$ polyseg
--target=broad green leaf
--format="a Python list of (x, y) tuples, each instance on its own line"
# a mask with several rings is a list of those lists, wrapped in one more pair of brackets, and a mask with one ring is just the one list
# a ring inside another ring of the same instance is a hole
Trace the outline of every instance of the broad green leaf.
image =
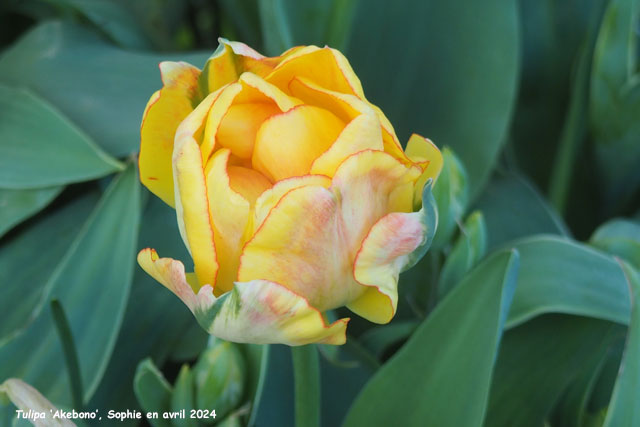
[(145, 106), (152, 94), (162, 86), (158, 69), (158, 63), (165, 60), (182, 60), (201, 67), (211, 53), (194, 54), (188, 53), (177, 55), (140, 53), (123, 50), (112, 45), (84, 27), (62, 22), (44, 22), (28, 32), (0, 56), (0, 81), (9, 85), (26, 87), (49, 101), (110, 154), (118, 157), (128, 155), (138, 150), (140, 138), (140, 123)]
[(209, 335), (200, 326), (197, 322), (191, 322), (179, 337), (177, 342), (172, 346), (171, 350), (170, 359), (177, 362), (193, 360), (197, 358), (200, 353), (206, 348)]
[(181, 368), (175, 383), (170, 399), (170, 410), (174, 412), (178, 412), (182, 410), (186, 411), (187, 417), (172, 420), (172, 425), (176, 427), (197, 427), (198, 425), (197, 421), (189, 416), (191, 410), (194, 409), (194, 383), (189, 366), (185, 364)]
[(610, 257), (579, 243), (553, 236), (535, 236), (513, 244), (521, 254), (520, 272), (517, 289), (507, 322), (508, 328), (521, 324), (534, 317), (546, 313), (562, 313), (586, 316), (628, 325), (630, 314), (630, 306), (626, 281), (618, 264)]
[(255, 424), (256, 416), (262, 397), (268, 368), (270, 347), (267, 345), (246, 344), (241, 346), (246, 364), (246, 369), (247, 381), (244, 399), (250, 402), (250, 409), (246, 424), (251, 425)]
[(438, 219), (439, 221), (433, 244), (434, 248), (442, 248), (448, 243), (456, 229), (458, 223), (461, 223), (468, 203), (468, 193), (469, 187), (467, 174), (466, 170), (458, 158), (452, 150), (446, 147), (442, 151), (443, 157), (443, 168), (433, 189), (433, 195), (435, 199), (438, 211)]
[(359, 337), (358, 341), (374, 355), (380, 360), (384, 354), (385, 350), (389, 349), (392, 345), (397, 344), (408, 338), (415, 330), (418, 325), (418, 321), (395, 321), (387, 325), (382, 325), (374, 327), (368, 330)]
[(384, 111), (395, 128), (401, 141), (407, 141), (412, 131), (430, 138), (440, 146), (451, 146), (464, 163), (469, 174), (470, 195), (475, 196), (488, 178), (506, 135), (515, 100), (519, 59), (519, 32), (517, 2), (506, 0), (475, 1), (471, 0), (436, 1), (415, 0), (399, 2), (380, 0), (359, 0), (346, 53), (361, 80), (367, 97)]
[[(143, 271), (140, 267), (136, 266), (131, 292), (121, 330), (105, 375), (88, 407), (97, 407), (102, 412), (111, 409), (121, 411), (132, 408), (136, 401), (131, 384), (121, 378), (133, 378), (139, 361), (149, 356), (160, 365), (164, 363), (174, 349), (183, 334), (197, 323), (188, 308), (168, 290)], [(137, 250), (147, 247), (151, 241), (159, 252), (176, 259), (190, 259), (177, 230), (175, 211), (156, 197), (148, 196), (148, 204), (144, 210)]]
[(493, 249), (509, 241), (534, 234), (547, 233), (568, 236), (569, 232), (560, 217), (537, 190), (523, 177), (515, 175), (495, 176), (487, 186), (474, 207), (483, 213), (488, 231), (489, 248)]
[[(221, 0), (217, 3), (220, 5), (223, 20), (233, 25), (237, 39), (249, 45), (260, 52), (262, 48), (262, 42), (261, 25), (258, 4), (259, 0)], [(233, 39), (227, 34), (222, 29), (222, 37)]]
[(52, 186), (88, 180), (103, 176), (123, 168), (121, 164), (103, 152), (83, 133), (53, 107), (28, 91), (0, 85), (0, 109), (3, 113), (0, 117), (0, 186), (4, 188), (21, 189)]
[(462, 282), (440, 303), (406, 343), (370, 380), (359, 395), (346, 418), (345, 426), (385, 426), (392, 425), (402, 418), (402, 424), (408, 426), (482, 426), (493, 367), (504, 323), (515, 289), (518, 267), (518, 256), (516, 251), (502, 251), (489, 258), (469, 273)]
[(619, 332), (620, 326), (599, 320), (567, 315), (550, 314), (534, 319), (506, 332), (501, 343), (491, 387), (490, 397), (485, 425), (493, 427), (541, 427), (568, 385), (574, 380), (584, 367), (600, 354), (600, 348), (607, 348)]
[(131, 15), (127, 9), (117, 2), (110, 0), (44, 0), (42, 1), (53, 3), (59, 8), (63, 7), (79, 13), (116, 43), (122, 47), (135, 49), (146, 49), (150, 48), (150, 42), (142, 31), (134, 16)]
[(141, 361), (138, 366), (134, 380), (133, 387), (138, 401), (145, 412), (155, 412), (159, 414), (158, 419), (148, 419), (149, 423), (155, 427), (171, 427), (171, 421), (162, 418), (161, 413), (170, 411), (170, 405), (172, 389), (170, 385), (158, 369), (150, 358)]
[(596, 44), (591, 77), (590, 110), (590, 123), (595, 142), (596, 164), (601, 176), (601, 182), (606, 190), (605, 199), (609, 205), (609, 211), (618, 210), (627, 204), (640, 185), (640, 176), (637, 172), (637, 166), (640, 161), (640, 123), (637, 119), (640, 115), (640, 82), (637, 67), (637, 27), (640, 11), (640, 2), (636, 0), (611, 0), (608, 5), (601, 25)]
[(452, 290), (470, 269), (474, 267), (485, 254), (487, 250), (487, 231), (483, 216), (481, 212), (473, 212), (467, 219), (456, 242), (451, 251), (448, 255), (443, 266), (438, 283), (438, 295), (440, 300), (447, 293)]
[[(586, 119), (575, 125), (583, 125), (572, 135), (568, 135), (568, 118), (578, 119), (580, 109), (586, 107), (585, 102), (579, 103), (576, 88), (575, 70), (581, 50), (595, 38), (595, 33), (607, 0), (553, 0), (539, 1), (519, 0), (520, 29), (522, 50), (520, 67), (521, 73), (516, 111), (513, 116), (510, 132), (509, 153), (513, 154), (519, 170), (523, 170), (539, 188), (547, 189), (551, 173), (561, 174), (565, 171), (558, 171), (551, 167), (564, 149), (559, 146), (560, 138), (567, 139), (580, 133), (582, 127), (587, 128)], [(589, 162), (584, 161), (586, 168), (592, 174)], [(590, 55), (588, 55), (587, 76), (590, 68)], [(573, 112), (569, 112), (570, 104), (580, 108), (573, 108)], [(582, 166), (579, 161), (574, 166), (576, 170)], [(589, 196), (593, 198), (592, 191)]]
[(636, 268), (640, 268), (640, 222), (620, 218), (618, 219), (613, 219), (600, 226), (594, 233), (590, 239), (589, 243), (593, 246), (603, 251), (613, 255), (621, 257), (631, 264)]
[[(77, 348), (80, 364), (85, 402), (93, 394), (103, 375), (112, 352), (123, 317), (132, 277), (135, 257), (135, 246), (139, 217), (139, 187), (135, 168), (131, 166), (114, 180), (72, 244), (58, 268), (51, 288), (50, 297), (58, 299), (65, 308)], [(59, 366), (64, 366), (63, 355), (51, 319), (50, 308), (43, 309), (28, 329), (0, 348), (0, 379), (17, 376), (31, 383), (55, 403), (68, 405), (70, 401), (67, 373)]]
[[(0, 280), (3, 296), (0, 300), (0, 313), (2, 313), (0, 324), (0, 347), (16, 335), (24, 331), (37, 316), (40, 310), (47, 301), (47, 297), (60, 268), (60, 261), (78, 233), (78, 225), (85, 221), (98, 199), (96, 192), (91, 191), (50, 212), (0, 245)], [(46, 250), (43, 250), (43, 242), (46, 242)]]
[(634, 268), (622, 262), (621, 265), (630, 286), (632, 305), (632, 310), (626, 346), (619, 373), (608, 409), (604, 427), (623, 426), (634, 426), (640, 423), (640, 387), (640, 276)]
[(13, 227), (28, 218), (35, 214), (47, 205), (62, 191), (64, 187), (57, 186), (45, 188), (22, 190), (15, 190), (0, 188), (0, 238)]

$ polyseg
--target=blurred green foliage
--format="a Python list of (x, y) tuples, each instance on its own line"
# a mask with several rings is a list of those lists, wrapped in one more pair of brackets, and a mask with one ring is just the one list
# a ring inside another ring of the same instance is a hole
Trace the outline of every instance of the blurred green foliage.
[[(367, 97), (388, 115), (402, 142), (414, 131), (433, 139), (445, 155), (444, 169), (433, 191), (441, 221), (431, 250), (419, 264), (402, 275), (398, 315), (389, 325), (375, 325), (353, 317), (346, 346), (338, 348), (319, 346), (321, 425), (556, 426), (638, 426), (640, 422), (637, 385), (640, 381), (639, 335), (640, 201), (640, 85), (638, 77), (639, 0), (408, 0), (393, 2), (381, 0), (5, 0), (0, 7), (0, 382), (15, 376), (32, 384), (57, 406), (70, 408), (73, 398), (61, 341), (48, 303), (55, 298), (64, 310), (75, 344), (83, 405), (100, 411), (217, 409), (216, 420), (164, 420), (150, 424), (171, 426), (224, 425), (293, 426), (295, 391), (291, 355), (288, 347), (231, 344), (208, 339), (180, 301), (136, 267), (134, 254), (151, 242), (165, 256), (187, 260), (172, 210), (139, 186), (135, 165), (141, 116), (149, 96), (161, 86), (157, 64), (163, 60), (183, 60), (201, 67), (221, 37), (242, 41), (270, 56), (296, 44), (326, 44), (344, 51), (362, 81)], [(0, 406), (0, 425), (17, 424), (13, 405)]]

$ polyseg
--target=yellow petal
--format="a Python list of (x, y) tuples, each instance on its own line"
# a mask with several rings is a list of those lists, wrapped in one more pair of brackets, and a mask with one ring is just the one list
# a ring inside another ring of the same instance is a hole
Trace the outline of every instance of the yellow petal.
[(343, 129), (345, 124), (333, 114), (328, 111), (318, 107), (306, 105), (300, 105), (284, 113), (272, 116), (263, 123), (257, 134), (252, 161), (253, 167), (273, 181), (277, 181), (293, 176), (301, 176), (309, 173), (313, 161), (330, 147)]
[(311, 305), (322, 311), (339, 307), (357, 298), (365, 289), (355, 282), (352, 273), (352, 263), (353, 257), (344, 241), (344, 236), (347, 232), (338, 211), (339, 207), (337, 199), (332, 192), (321, 186), (304, 186), (288, 191), (271, 210), (259, 229), (245, 246), (242, 254), (238, 276), (238, 281), (245, 282), (261, 279), (279, 283), (308, 300)]
[(229, 177), (227, 173), (227, 163), (230, 153), (229, 149), (222, 149), (215, 152), (207, 165), (206, 174), (206, 180), (210, 220), (214, 230), (215, 245), (219, 267), (217, 281), (214, 286), (215, 294), (219, 295), (230, 290), (236, 277), (240, 255), (249, 218), (250, 204), (246, 199), (231, 188)]
[(387, 153), (379, 151), (368, 150), (358, 153), (349, 157), (341, 164), (333, 178), (331, 190), (341, 198), (341, 210), (344, 222), (349, 225), (348, 242), (350, 248), (358, 249), (362, 241), (373, 225), (383, 216), (390, 212), (397, 211), (411, 212), (413, 191), (408, 191), (419, 176), (420, 170), (416, 167), (408, 167)]
[(372, 228), (363, 242), (354, 264), (354, 277), (361, 284), (368, 287), (363, 295), (348, 305), (349, 309), (375, 323), (388, 323), (394, 315), (397, 307), (397, 292), (398, 278), (401, 270), (408, 263), (408, 256), (424, 241), (425, 231), (417, 213), (391, 213), (380, 219)]
[(236, 103), (268, 103), (272, 102), (278, 107), (280, 111), (285, 112), (302, 103), (301, 102), (285, 93), (277, 87), (267, 82), (258, 76), (249, 72), (245, 72), (240, 76), (239, 83), (243, 85), (243, 89), (236, 99)]
[(308, 46), (287, 56), (265, 79), (287, 92), (288, 83), (295, 77), (305, 78), (324, 88), (343, 93), (351, 94), (364, 98), (361, 84), (345, 57), (339, 51), (327, 47), (323, 48), (318, 48), (314, 46)]
[(227, 172), (229, 177), (231, 189), (240, 194), (253, 206), (258, 198), (267, 190), (271, 188), (272, 184), (268, 181), (266, 177), (255, 170), (239, 166), (227, 166)]
[(419, 165), (423, 170), (422, 174), (415, 184), (414, 206), (420, 206), (422, 199), (422, 190), (428, 179), (432, 179), (436, 181), (442, 169), (443, 163), (443, 157), (440, 151), (432, 141), (417, 134), (412, 134), (407, 144), (405, 152), (410, 160)]
[(305, 79), (294, 78), (289, 85), (292, 94), (307, 104), (318, 106), (331, 112), (347, 124), (330, 148), (316, 159), (312, 165), (311, 174), (322, 174), (332, 177), (338, 167), (348, 156), (367, 149), (383, 150), (383, 144), (379, 120), (374, 110), (366, 103), (355, 96), (327, 90), (320, 87)]
[(139, 160), (140, 178), (142, 183), (151, 191), (172, 207), (175, 205), (173, 179), (171, 161), (175, 134), (179, 124), (193, 109), (193, 102), (198, 100), (200, 96), (197, 82), (200, 72), (197, 68), (182, 62), (161, 62), (160, 67), (164, 87), (153, 95), (149, 101), (145, 110), (141, 127), (141, 142)]
[(309, 304), (305, 299), (276, 283), (260, 280), (244, 283), (237, 283), (233, 290), (217, 299), (213, 294), (211, 287), (207, 285), (194, 289), (187, 281), (182, 263), (169, 258), (160, 258), (153, 249), (145, 249), (138, 254), (138, 262), (144, 270), (179, 297), (194, 314), (203, 328), (213, 335), (229, 341), (261, 344), (276, 343), (291, 345), (302, 345), (316, 342), (321, 343), (339, 345), (345, 342), (346, 325), (349, 319), (341, 319), (330, 325), (326, 324), (321, 313)]
[(242, 159), (251, 159), (255, 140), (258, 129), (267, 118), (273, 115), (281, 112), (276, 105), (265, 103), (248, 103), (243, 104), (235, 104), (230, 107), (222, 119), (216, 134), (217, 142), (223, 147), (229, 148), (234, 155)]
[(209, 96), (214, 96), (214, 101), (206, 119), (206, 126), (203, 138), (200, 147), (203, 164), (206, 163), (216, 147), (216, 136), (221, 122), (235, 98), (242, 89), (242, 85), (238, 83), (233, 83), (220, 89)]
[(176, 211), (180, 233), (194, 261), (195, 271), (200, 283), (209, 284), (215, 284), (218, 267), (212, 225), (209, 219), (209, 209), (203, 164), (197, 138), (202, 134), (204, 125), (203, 121), (214, 98), (210, 94), (181, 124), (177, 130), (173, 158), (173, 169), (175, 188)]
[(266, 191), (257, 199), (255, 207), (255, 213), (254, 228), (256, 229), (261, 225), (268, 214), (271, 210), (284, 195), (293, 189), (306, 186), (321, 186), (325, 188), (329, 188), (331, 184), (331, 179), (323, 175), (304, 175), (304, 176), (288, 178), (277, 182), (272, 188)]

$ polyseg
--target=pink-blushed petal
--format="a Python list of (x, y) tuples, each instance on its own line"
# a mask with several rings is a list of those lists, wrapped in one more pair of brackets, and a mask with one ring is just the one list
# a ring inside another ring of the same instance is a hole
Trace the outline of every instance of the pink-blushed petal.
[(413, 210), (412, 204), (413, 200), (411, 188), (420, 175), (420, 170), (416, 167), (407, 167), (388, 153), (372, 150), (367, 150), (352, 155), (341, 164), (332, 180), (331, 190), (341, 198), (340, 208), (343, 221), (350, 226), (347, 236), (349, 247), (358, 249), (362, 241), (375, 222), (388, 213), (394, 211), (409, 212)]
[(257, 229), (263, 222), (271, 210), (286, 193), (296, 188), (307, 186), (321, 186), (325, 188), (329, 188), (331, 184), (331, 179), (323, 175), (304, 175), (304, 176), (288, 178), (277, 182), (271, 189), (265, 191), (256, 201), (254, 217), (254, 229)]
[(409, 255), (421, 245), (426, 237), (426, 230), (424, 225), (420, 220), (420, 213), (390, 213), (383, 217), (372, 227), (364, 241), (356, 257), (354, 265), (354, 277), (357, 282), (368, 287), (362, 296), (349, 304), (347, 307), (362, 317), (376, 323), (388, 323), (395, 314), (397, 303), (397, 290), (399, 273), (409, 261)]
[(173, 178), (171, 162), (175, 133), (180, 123), (193, 109), (193, 103), (198, 101), (201, 96), (198, 85), (199, 69), (189, 64), (182, 62), (163, 62), (159, 65), (164, 88), (153, 94), (146, 107), (141, 126), (141, 143), (139, 159), (140, 180), (151, 191), (172, 207), (175, 205), (174, 197)]
[(201, 326), (211, 334), (229, 341), (261, 344), (276, 343), (291, 345), (302, 345), (312, 343), (319, 343), (339, 345), (346, 341), (346, 326), (349, 319), (341, 319), (329, 325), (324, 320), (323, 315), (303, 298), (279, 284), (263, 280), (257, 280), (245, 283), (237, 283), (232, 290), (217, 298), (213, 294), (211, 286), (207, 285), (195, 289), (188, 283), (182, 262), (167, 258), (159, 258), (154, 249), (145, 249), (138, 254), (139, 265), (149, 274), (179, 297), (193, 313)]
[(198, 141), (203, 132), (204, 120), (215, 97), (212, 93), (182, 122), (177, 130), (173, 155), (173, 170), (175, 190), (176, 211), (180, 233), (193, 259), (197, 276), (201, 283), (215, 284), (218, 270), (218, 265), (213, 233), (213, 227), (209, 218), (209, 207), (203, 163)]
[(305, 297), (311, 305), (323, 311), (341, 306), (359, 296), (363, 289), (355, 283), (351, 273), (353, 256), (344, 240), (345, 226), (338, 213), (339, 208), (338, 201), (334, 194), (322, 186), (307, 185), (293, 189), (286, 193), (270, 211), (263, 223), (243, 249), (237, 280), (244, 282), (262, 279), (279, 283), (296, 293)]

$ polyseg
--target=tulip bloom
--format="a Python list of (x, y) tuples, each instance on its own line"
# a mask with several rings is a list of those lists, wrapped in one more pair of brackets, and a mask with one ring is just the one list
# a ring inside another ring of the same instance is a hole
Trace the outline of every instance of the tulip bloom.
[(404, 151), (391, 125), (380, 109), (366, 100), (361, 84), (343, 54), (333, 49), (312, 46), (294, 47), (278, 57), (265, 57), (241, 43), (223, 40), (202, 71), (184, 62), (161, 62), (163, 88), (152, 96), (145, 111), (141, 129), (140, 174), (142, 184), (176, 210), (180, 233), (193, 259), (195, 273), (186, 273), (181, 261), (159, 257), (153, 249), (144, 249), (137, 257), (142, 268), (179, 297), (209, 333), (229, 341), (299, 345), (315, 342), (344, 344), (348, 318), (328, 324), (324, 312), (342, 306), (375, 323), (388, 323), (396, 313), (398, 273), (418, 261), (429, 246), (437, 220), (428, 180), (437, 177), (442, 165), (441, 153), (429, 140), (413, 134)]

